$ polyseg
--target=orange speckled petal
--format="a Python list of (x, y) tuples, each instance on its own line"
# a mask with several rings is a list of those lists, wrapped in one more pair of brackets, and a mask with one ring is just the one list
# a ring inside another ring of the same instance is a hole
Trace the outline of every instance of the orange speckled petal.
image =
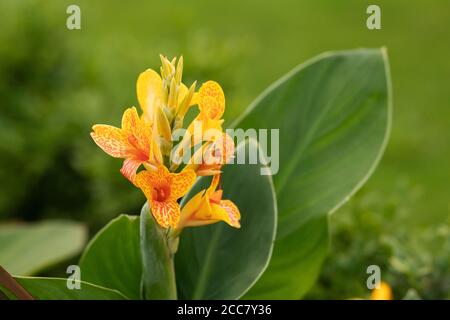
[(133, 183), (135, 183), (136, 176), (136, 172), (138, 168), (142, 163), (143, 162), (131, 159), (126, 159), (123, 164), (122, 169), (121, 167), (120, 171), (124, 177), (125, 177)]
[(235, 147), (233, 138), (231, 138), (228, 134), (224, 133), (221, 140), (217, 142), (218, 144), (222, 149), (222, 164), (225, 164), (229, 162), (234, 156)]
[(172, 200), (170, 201), (161, 202), (155, 201), (150, 201), (151, 211), (158, 224), (164, 228), (171, 227), (175, 228), (180, 220), (180, 209), (179, 205), (176, 201)]
[(226, 221), (228, 224), (236, 228), (240, 228), (240, 218), (241, 216), (239, 210), (235, 204), (232, 201), (228, 200), (221, 200), (219, 206), (225, 210), (228, 216), (228, 221)]
[(189, 170), (184, 170), (180, 173), (176, 174), (172, 174), (171, 185), (170, 183), (171, 192), (170, 197), (175, 200), (185, 195), (189, 190), (194, 183), (196, 178), (196, 174), (193, 170), (187, 169)]
[(131, 108), (126, 109), (124, 113), (123, 113), (121, 125), (123, 130), (128, 133), (134, 133), (135, 129), (139, 126), (140, 122), (140, 118), (137, 111), (135, 107), (131, 107)]
[(234, 154), (234, 142), (232, 138), (227, 134), (223, 133), (213, 142), (210, 148), (206, 149), (204, 156), (204, 164), (209, 165), (217, 164), (222, 165), (227, 163), (233, 158)]
[(137, 174), (135, 180), (135, 184), (141, 189), (148, 200), (151, 201), (153, 193), (154, 187), (158, 185), (165, 179), (167, 179), (165, 170), (168, 170), (164, 167), (160, 165), (156, 171), (143, 170)]
[(236, 228), (240, 228), (240, 226), (239, 221), (235, 222), (237, 221), (230, 219), (230, 216), (226, 209), (221, 206), (217, 204), (211, 204), (211, 208), (210, 215), (207, 217), (202, 214), (198, 214), (196, 217), (203, 221), (211, 221), (211, 223), (220, 222), (218, 221), (223, 221), (230, 225), (231, 226)]
[(221, 87), (217, 82), (212, 81), (208, 81), (203, 84), (199, 90), (198, 95), (195, 99), (199, 106), (201, 113), (205, 115), (210, 119), (217, 120), (221, 118), (225, 110), (225, 97), (223, 91)]
[(114, 157), (119, 158), (126, 158), (130, 153), (128, 141), (126, 136), (121, 129), (112, 126), (106, 125), (93, 125), (93, 132), (91, 132), (91, 136), (97, 145), (104, 151), (108, 154)]
[[(150, 155), (151, 151), (152, 137), (152, 128), (150, 123), (140, 118), (137, 111), (135, 107), (127, 108), (122, 117), (122, 128), (123, 132), (127, 135), (128, 141), (133, 144), (135, 148), (140, 151), (139, 153), (141, 158), (143, 154)], [(147, 159), (141, 159), (142, 160), (148, 160), (148, 156)]]

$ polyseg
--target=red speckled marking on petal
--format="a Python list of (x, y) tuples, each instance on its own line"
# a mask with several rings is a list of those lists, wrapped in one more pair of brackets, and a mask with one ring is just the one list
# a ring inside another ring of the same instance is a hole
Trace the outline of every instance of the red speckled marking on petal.
[(136, 173), (136, 172), (138, 168), (142, 163), (143, 162), (131, 159), (126, 159), (123, 163), (123, 165), (120, 171), (122, 174), (124, 176), (133, 183), (135, 183)]
[(180, 219), (180, 209), (179, 204), (175, 201), (164, 201), (166, 202), (151, 201), (151, 211), (159, 225), (165, 228), (169, 227), (176, 227)]
[(127, 138), (123, 133), (121, 129), (112, 126), (106, 125), (94, 125), (93, 128), (94, 132), (91, 133), (91, 136), (97, 145), (104, 151), (108, 154), (114, 157), (119, 158), (126, 158), (130, 154), (129, 145)]
[(221, 118), (225, 110), (225, 97), (223, 91), (221, 87), (217, 82), (211, 81), (206, 81), (199, 90), (198, 97), (198, 103), (201, 113), (206, 115), (209, 119), (213, 119), (217, 120)]
[(186, 194), (194, 183), (196, 179), (196, 175), (194, 171), (189, 169), (188, 169), (176, 174), (171, 174), (171, 198), (175, 200), (181, 197)]
[(239, 210), (235, 204), (232, 201), (228, 200), (222, 200), (221, 202), (220, 200), (220, 205), (227, 213), (229, 217), (230, 221), (230, 223), (233, 227), (240, 228), (240, 221), (239, 223), (240, 218), (240, 214)]

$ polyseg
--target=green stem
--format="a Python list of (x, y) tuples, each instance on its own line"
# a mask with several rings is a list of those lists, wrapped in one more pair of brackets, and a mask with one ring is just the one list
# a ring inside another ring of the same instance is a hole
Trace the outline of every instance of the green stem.
[(177, 240), (169, 238), (169, 232), (158, 225), (149, 211), (148, 205), (145, 205), (141, 213), (141, 255), (143, 264), (142, 287), (142, 297), (145, 299), (172, 300), (177, 299), (177, 294), (174, 263), (174, 254), (177, 248)]

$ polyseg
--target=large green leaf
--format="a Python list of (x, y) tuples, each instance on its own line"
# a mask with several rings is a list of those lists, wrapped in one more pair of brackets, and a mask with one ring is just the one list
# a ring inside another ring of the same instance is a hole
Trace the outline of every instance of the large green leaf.
[(80, 289), (68, 289), (67, 284), (67, 279), (59, 278), (20, 277), (15, 277), (18, 283), (26, 289), (35, 299), (42, 300), (119, 300), (128, 299), (124, 295), (117, 291), (106, 288), (89, 283), (80, 281)]
[[(299, 298), (311, 287), (311, 281), (306, 281), (300, 274), (316, 274), (313, 270), (320, 267), (326, 252), (326, 219), (318, 220), (323, 225), (316, 228), (323, 236), (323, 240), (317, 241), (315, 247), (305, 251), (304, 246), (312, 246), (303, 236), (308, 231), (306, 222), (334, 211), (359, 189), (372, 173), (384, 150), (389, 132), (391, 111), (390, 83), (386, 52), (382, 49), (360, 49), (356, 50), (323, 54), (301, 65), (276, 82), (259, 96), (232, 126), (242, 128), (257, 128), (280, 129), (279, 156), (279, 171), (274, 177), (279, 213), (277, 237), (272, 260), (266, 272), (245, 298)], [(313, 250), (319, 254), (306, 256), (305, 253)], [(305, 259), (311, 259), (306, 265)]]
[(97, 234), (88, 245), (83, 254), (80, 260), (81, 279), (85, 281), (119, 291), (131, 299), (140, 299), (140, 286), (141, 282), (142, 266), (140, 250), (140, 226), (139, 217), (135, 216), (121, 215), (110, 222), (101, 230)]
[[(276, 200), (270, 176), (260, 176), (261, 165), (229, 165), (225, 166), (222, 181), (224, 192), (223, 198), (232, 200), (239, 207), (241, 214), (241, 229), (235, 229), (222, 222), (212, 225), (185, 229), (181, 236), (179, 249), (175, 257), (178, 292), (181, 299), (236, 299), (243, 295), (255, 282), (266, 268), (271, 255), (276, 226)], [(204, 178), (198, 181), (193, 189), (183, 200), (183, 204), (197, 192), (206, 188), (211, 180)], [(243, 143), (238, 146), (238, 152), (250, 143), (257, 143), (256, 142)]]
[[(313, 218), (309, 220), (300, 227), (297, 232), (293, 233), (278, 246), (279, 242), (275, 242), (274, 255), (267, 270), (260, 279), (243, 298), (246, 299), (279, 299), (284, 298), (288, 299), (299, 298), (314, 284), (320, 272), (321, 265), (328, 252), (328, 243), (329, 245), (327, 217), (325, 214), (317, 218)], [(287, 282), (288, 278), (293, 284)]]
[(140, 218), (141, 252), (143, 265), (142, 282), (142, 295), (144, 299), (156, 299), (160, 300), (167, 299), (175, 299), (177, 298), (173, 258), (167, 238), (166, 230), (161, 228), (154, 219), (147, 203), (142, 209)]
[(42, 270), (47, 267), (62, 261), (75, 255), (81, 251), (86, 241), (86, 229), (82, 224), (66, 221), (46, 221), (34, 224), (8, 224), (0, 225), (0, 264), (13, 275), (30, 275)]

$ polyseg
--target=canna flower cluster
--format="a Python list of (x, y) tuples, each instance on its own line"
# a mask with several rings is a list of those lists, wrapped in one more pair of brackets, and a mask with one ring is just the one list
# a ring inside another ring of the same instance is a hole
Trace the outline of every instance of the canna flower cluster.
[[(140, 115), (135, 107), (127, 108), (123, 114), (120, 128), (102, 124), (94, 125), (90, 136), (100, 148), (112, 157), (124, 159), (120, 173), (143, 192), (148, 201), (151, 213), (159, 225), (164, 228), (172, 228), (174, 234), (178, 234), (184, 227), (199, 226), (223, 221), (235, 228), (240, 228), (240, 211), (231, 200), (222, 199), (221, 176), (221, 168), (234, 157), (234, 140), (224, 132), (222, 127), (225, 108), (225, 98), (222, 88), (217, 82), (207, 81), (196, 92), (196, 81), (189, 87), (182, 83), (183, 58), (170, 60), (160, 55), (162, 64), (159, 72), (149, 69), (140, 74), (137, 80), (137, 96), (141, 111)], [(179, 201), (192, 187), (198, 176), (211, 176), (211, 186), (193, 196), (181, 209)], [(198, 114), (190, 124), (184, 127), (184, 122), (187, 112), (196, 106)], [(184, 129), (180, 142), (173, 141), (173, 133)], [(196, 130), (210, 134), (195, 135)], [(187, 155), (189, 160), (183, 162)], [(193, 156), (189, 153), (194, 149)]]

